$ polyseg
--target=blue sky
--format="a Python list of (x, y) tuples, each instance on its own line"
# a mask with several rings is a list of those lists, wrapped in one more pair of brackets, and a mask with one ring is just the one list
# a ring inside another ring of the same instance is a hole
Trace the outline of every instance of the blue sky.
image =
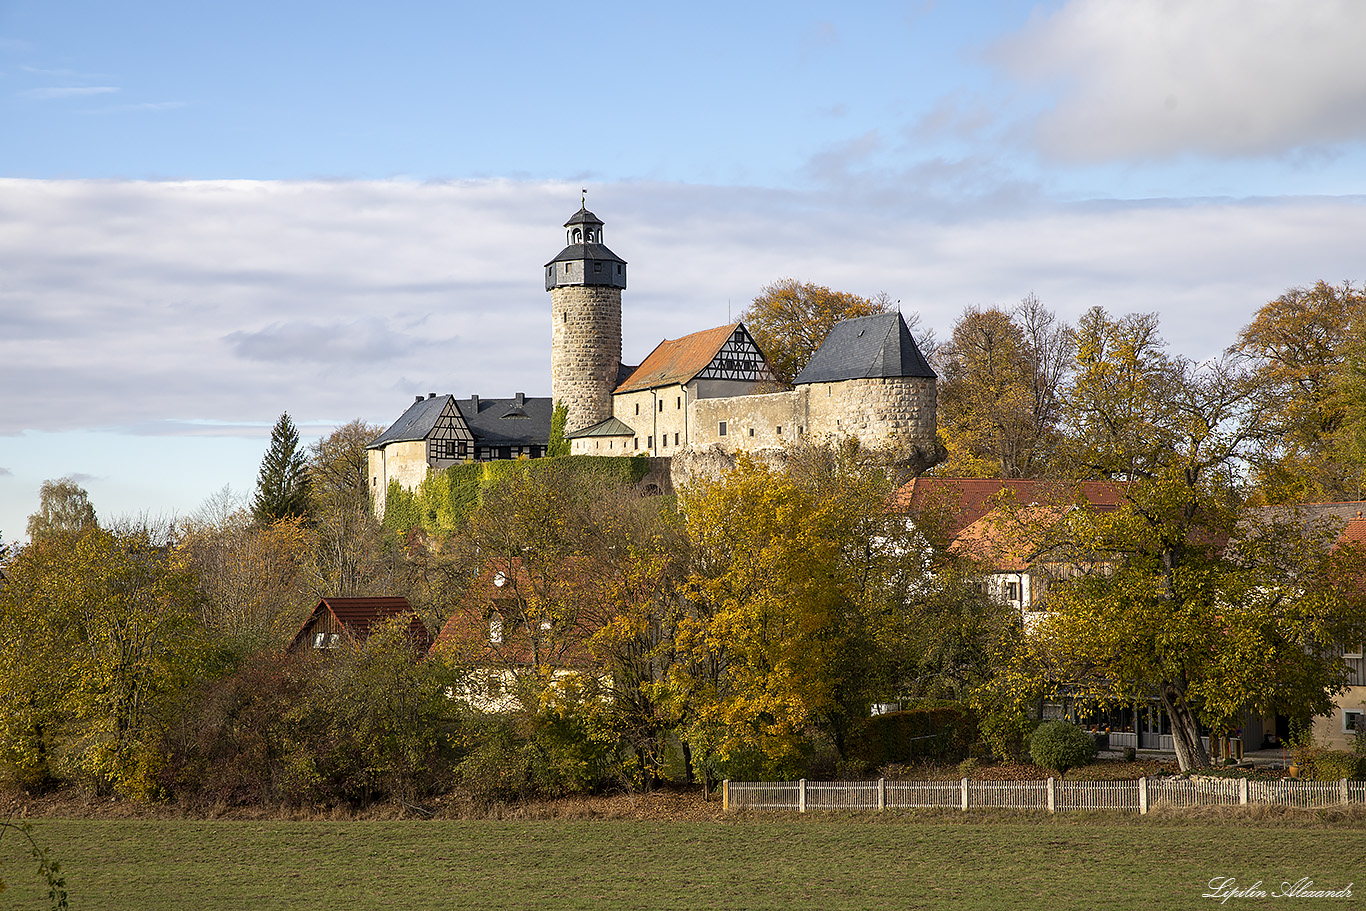
[(625, 303), (625, 359), (636, 362), (658, 341), (722, 323), (771, 281), (789, 276), (863, 294), (887, 291), (943, 338), (966, 305), (1010, 305), (1032, 291), (1069, 321), (1091, 306), (1158, 313), (1173, 351), (1201, 360), (1223, 349), (1260, 304), (1293, 284), (1361, 279), (1366, 194), (1366, 5), (1345, 0), (973, 2), (648, 4), (234, 3), (0, 2), (0, 389), (0, 536), (19, 539), (43, 478), (76, 475), (103, 516), (186, 514), (223, 485), (249, 492), (271, 423), (286, 408), (311, 435), (356, 417), (388, 425), (416, 393), (547, 394), (549, 329), (539, 267), (558, 250), (583, 186), (614, 250), (631, 263)]

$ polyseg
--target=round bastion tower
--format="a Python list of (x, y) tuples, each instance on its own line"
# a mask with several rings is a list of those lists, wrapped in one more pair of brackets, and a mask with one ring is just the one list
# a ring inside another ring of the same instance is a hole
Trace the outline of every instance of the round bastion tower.
[(567, 405), (566, 433), (579, 430), (612, 417), (612, 393), (618, 384), (621, 361), (621, 291), (626, 285), (626, 263), (602, 243), (603, 223), (583, 206), (565, 224), (567, 246), (545, 266), (545, 288), (552, 293), (551, 401)]

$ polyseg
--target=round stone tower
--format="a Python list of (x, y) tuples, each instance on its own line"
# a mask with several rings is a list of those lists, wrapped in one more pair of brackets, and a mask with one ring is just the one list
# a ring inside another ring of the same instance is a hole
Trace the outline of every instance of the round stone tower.
[(621, 291), (626, 285), (626, 263), (602, 243), (602, 222), (583, 206), (565, 224), (567, 245), (546, 267), (545, 286), (552, 299), (552, 342), (551, 393), (553, 402), (567, 405), (566, 433), (579, 430), (612, 417), (612, 392), (617, 387), (621, 361)]

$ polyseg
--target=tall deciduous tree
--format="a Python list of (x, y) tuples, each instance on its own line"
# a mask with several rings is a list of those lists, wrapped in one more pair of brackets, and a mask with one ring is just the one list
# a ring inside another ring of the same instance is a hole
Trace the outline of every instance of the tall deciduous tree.
[(43, 538), (61, 534), (77, 534), (97, 524), (96, 512), (89, 500), (88, 493), (73, 478), (65, 477), (60, 479), (44, 481), (40, 489), (40, 503), (38, 511), (28, 517), (27, 530), (30, 540), (35, 542)]
[(1062, 387), (1068, 370), (1072, 339), (1070, 333), (1031, 294), (1010, 315), (998, 309), (968, 309), (957, 323), (950, 341), (938, 351), (944, 374), (939, 387), (938, 411), (941, 431), (950, 454), (949, 474), (1008, 478), (1035, 477), (1047, 472), (1056, 460), (1062, 404)]
[(264, 525), (284, 518), (309, 516), (309, 482), (305, 452), (301, 451), (298, 430), (286, 411), (279, 417), (272, 431), (270, 445), (263, 459), (259, 470), (255, 497), (252, 506), (253, 517), (260, 524)]
[(356, 420), (338, 428), (308, 448), (309, 495), (320, 568), (330, 590), (338, 596), (349, 597), (361, 594), (375, 574), (379, 553), (380, 528), (372, 513), (366, 446), (383, 432), (383, 428)]
[(1068, 459), (1072, 476), (1127, 480), (1153, 476), (1159, 472), (1177, 434), (1175, 405), (1180, 393), (1181, 363), (1166, 354), (1155, 314), (1132, 314), (1116, 319), (1097, 306), (1083, 315), (1075, 331), (1075, 379), (1066, 403), (1065, 418), (1071, 433)]
[(844, 319), (887, 312), (891, 309), (884, 295), (871, 299), (788, 278), (766, 285), (741, 316), (780, 379), (789, 383), (807, 363), (836, 323)]
[(1261, 308), (1230, 350), (1248, 361), (1253, 367), (1269, 420), (1268, 433), (1254, 464), (1262, 496), (1273, 503), (1320, 499), (1354, 499), (1362, 496), (1366, 465), (1355, 453), (1358, 430), (1366, 409), (1353, 405), (1365, 400), (1356, 390), (1353, 365), (1361, 363), (1361, 339), (1366, 339), (1366, 292), (1348, 282), (1336, 287), (1320, 280), (1311, 288), (1291, 288)]
[(144, 798), (154, 792), (161, 759), (160, 727), (168, 715), (167, 702), (200, 677), (210, 651), (198, 625), (197, 593), (182, 555), (160, 534), (149, 528), (103, 529), (94, 526), (81, 533), (45, 539), (23, 550), (10, 568), (8, 584), (0, 592), (0, 646), (5, 652), (0, 663), (0, 753), (26, 777), (37, 780), (55, 773), (70, 775), (98, 789)]
[(679, 495), (695, 554), (688, 588), (695, 612), (680, 625), (680, 642), (690, 659), (676, 666), (673, 685), (697, 706), (689, 734), (695, 750), (755, 774), (789, 773), (799, 769), (810, 725), (825, 727), (841, 754), (853, 722), (866, 714), (869, 700), (896, 684), (896, 668), (888, 656), (899, 636), (905, 592), (919, 577), (923, 557), (908, 538), (905, 524), (885, 509), (890, 488), (886, 474), (852, 448), (806, 453), (790, 471), (780, 471), (743, 457), (724, 479), (695, 485)]

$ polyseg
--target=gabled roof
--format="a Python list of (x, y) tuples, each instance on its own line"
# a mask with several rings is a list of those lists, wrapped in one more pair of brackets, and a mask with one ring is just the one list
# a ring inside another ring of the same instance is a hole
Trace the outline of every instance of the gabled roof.
[(368, 449), (380, 449), (391, 443), (424, 440), (431, 434), (445, 406), (453, 398), (447, 395), (426, 398), (412, 404), (395, 423), (366, 447)]
[[(363, 643), (374, 626), (401, 614), (412, 611), (409, 603), (405, 597), (360, 597), (356, 598), (322, 598), (288, 646), (288, 650), (292, 650), (320, 615), (330, 613), (354, 641)], [(430, 647), (431, 639), (421, 621), (414, 617), (408, 631), (415, 636), (415, 643), (425, 651)]]
[(618, 437), (635, 436), (635, 430), (616, 417), (611, 417), (599, 423), (565, 435), (565, 439)]
[(737, 322), (694, 333), (675, 340), (666, 340), (660, 343), (630, 376), (615, 390), (614, 394), (651, 389), (669, 385), (688, 383), (709, 366), (722, 348), (742, 323)]
[(836, 324), (810, 361), (794, 380), (795, 385), (879, 377), (917, 377), (932, 378), (936, 376), (918, 349), (900, 313), (896, 312), (844, 320)]
[(895, 499), (897, 507), (912, 515), (931, 514), (949, 540), (956, 539), (995, 508), (999, 495), (1008, 490), (1020, 506), (1033, 507), (1061, 508), (1074, 502), (1078, 496), (1094, 509), (1106, 511), (1117, 509), (1123, 496), (1120, 485), (1104, 481), (1073, 482), (1036, 479), (984, 479), (921, 477), (908, 482), (898, 490)]

